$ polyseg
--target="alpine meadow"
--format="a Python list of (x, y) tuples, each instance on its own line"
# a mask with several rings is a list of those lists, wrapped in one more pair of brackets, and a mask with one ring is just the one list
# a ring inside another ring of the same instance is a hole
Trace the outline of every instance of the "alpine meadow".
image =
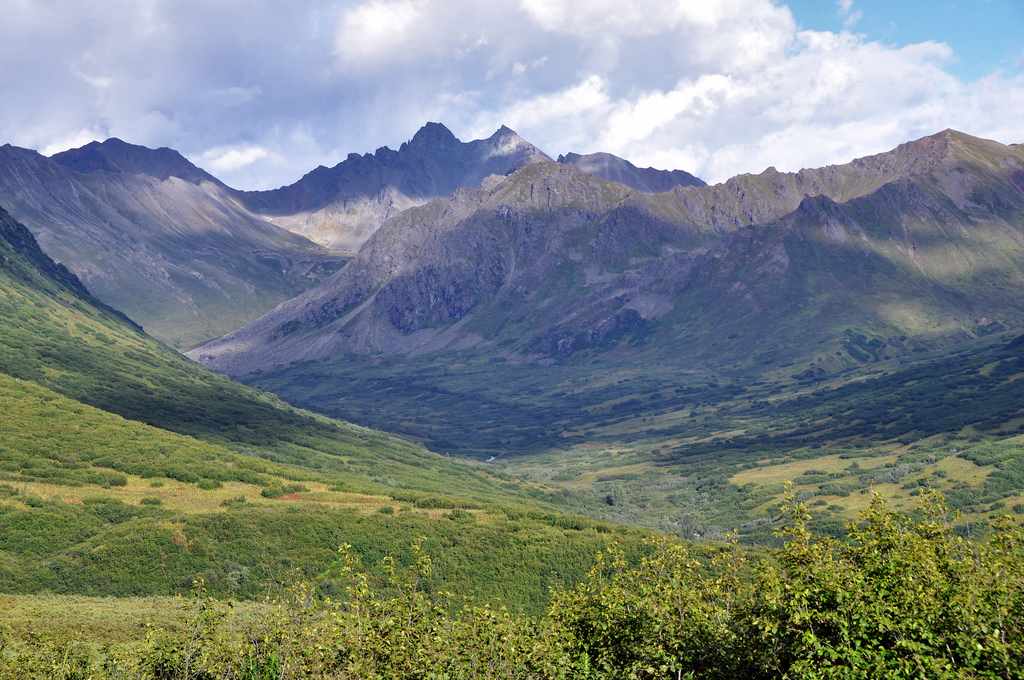
[(1024, 678), (1024, 119), (1024, 7), (1014, 0), (888, 4), (865, 0), (303, 0), (290, 4), (203, 0), (90, 3), (0, 1), (0, 422), (0, 680), (524, 680), (941, 679)]

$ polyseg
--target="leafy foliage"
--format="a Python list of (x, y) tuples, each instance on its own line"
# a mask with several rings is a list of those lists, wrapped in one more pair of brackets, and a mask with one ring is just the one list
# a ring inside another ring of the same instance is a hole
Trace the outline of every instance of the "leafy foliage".
[(652, 541), (638, 564), (614, 546), (602, 553), (586, 580), (555, 594), (544, 616), (535, 617), (477, 604), (453, 605), (459, 598), (435, 586), (437, 566), (421, 542), (415, 542), (405, 568), (387, 556), (373, 574), (363, 569), (351, 546), (343, 546), (329, 577), (342, 588), (331, 593), (302, 581), (275, 603), (240, 617), (206, 594), (200, 581), (188, 623), (173, 631), (156, 630), (134, 646), (97, 649), (77, 640), (40, 638), (10, 645), (0, 661), (5, 678), (182, 679), (274, 678), (682, 678), (1007, 678), (1024, 676), (1024, 531), (1008, 523), (997, 524), (983, 541), (972, 542), (956, 534), (941, 500), (930, 496), (917, 519), (892, 511), (878, 498), (842, 540), (812, 534), (807, 509), (790, 498), (782, 548), (771, 554), (751, 553), (733, 544), (721, 545), (711, 556), (697, 554), (684, 544), (664, 539)]

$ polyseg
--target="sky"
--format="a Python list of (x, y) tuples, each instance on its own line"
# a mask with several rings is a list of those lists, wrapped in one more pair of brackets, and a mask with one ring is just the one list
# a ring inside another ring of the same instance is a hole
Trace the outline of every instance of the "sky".
[(257, 0), (0, 0), (0, 140), (50, 153), (113, 136), (148, 146), (171, 146), (238, 189), (270, 188), (290, 183), (318, 165), (334, 165), (351, 153), (398, 146), (427, 121), (441, 121), (462, 139), (483, 138), (505, 123), (548, 153), (608, 151), (644, 166), (687, 170), (713, 182), (772, 166), (784, 171), (848, 161), (949, 127), (1009, 143), (1024, 141), (1024, 0), (489, 0), (292, 0), (286, 3)]

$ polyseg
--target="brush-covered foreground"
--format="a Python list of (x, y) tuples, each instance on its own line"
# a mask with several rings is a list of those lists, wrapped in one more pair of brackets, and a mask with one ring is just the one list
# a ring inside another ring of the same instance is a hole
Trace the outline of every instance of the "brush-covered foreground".
[(585, 581), (555, 593), (544, 615), (535, 617), (479, 605), (431, 586), (440, 567), (417, 542), (411, 564), (404, 569), (386, 557), (381, 578), (368, 574), (345, 545), (332, 569), (332, 584), (343, 584), (339, 591), (308, 582), (293, 587), (285, 598), (240, 610), (206, 596), (200, 582), (188, 613), (168, 627), (151, 628), (144, 639), (112, 645), (74, 639), (66, 632), (5, 635), (0, 670), (11, 680), (59, 679), (122, 680), (282, 680), (296, 678), (1001, 678), (1024, 678), (1024, 532), (1008, 521), (997, 522), (983, 540), (971, 541), (956, 533), (939, 497), (930, 494), (916, 517), (890, 511), (877, 496), (842, 540), (815, 535), (808, 527), (809, 513), (789, 496), (781, 550), (754, 554), (728, 543), (697, 555), (682, 542), (652, 541), (639, 561), (632, 561), (615, 545), (602, 553)]

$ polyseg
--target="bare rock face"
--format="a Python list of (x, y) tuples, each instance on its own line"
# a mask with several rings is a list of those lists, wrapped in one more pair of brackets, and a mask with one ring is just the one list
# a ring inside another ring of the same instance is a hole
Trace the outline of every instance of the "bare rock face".
[(611, 181), (616, 182), (645, 193), (658, 193), (671, 190), (676, 187), (695, 186), (705, 186), (706, 182), (682, 170), (661, 170), (649, 167), (641, 169), (626, 160), (607, 153), (596, 153), (584, 155), (569, 153), (558, 157), (558, 163), (571, 165), (583, 172)]
[(161, 340), (186, 348), (234, 329), (327, 277), (345, 262), (307, 240), (257, 218), (238, 204), (227, 187), (170, 149), (147, 149), (111, 139), (49, 157), (8, 145), (0, 147), (0, 203), (33, 232), (45, 252), (75, 273), (98, 299), (124, 312)]
[(895, 337), (939, 338), (971, 332), (977, 318), (993, 318), (1008, 326), (1024, 323), (1024, 193), (1018, 181), (1024, 162), (1022, 150), (948, 131), (849, 164), (793, 173), (745, 175), (716, 186), (678, 188), (660, 194), (644, 194), (580, 171), (571, 163), (536, 162), (470, 190), (405, 211), (380, 227), (348, 266), (320, 285), (236, 332), (194, 350), (192, 357), (236, 376), (300, 361), (327, 360), (344, 354), (401, 355), (470, 350), (492, 356), (517, 355), (523, 359), (565, 360), (597, 353), (643, 356), (645, 361), (740, 362), (753, 360), (764, 346), (778, 347), (789, 358), (831, 351), (843, 328), (855, 327)]
[(529, 163), (548, 158), (540, 151), (504, 125), (489, 138), (463, 143), (440, 123), (427, 123), (409, 142), (403, 143), (397, 151), (384, 147), (371, 154), (353, 154), (332, 168), (319, 167), (291, 185), (270, 191), (235, 192), (239, 201), (261, 217), (339, 252), (354, 254), (381, 224), (403, 211), (436, 198), (448, 196), (458, 189), (478, 187), (490, 175), (506, 175)]

